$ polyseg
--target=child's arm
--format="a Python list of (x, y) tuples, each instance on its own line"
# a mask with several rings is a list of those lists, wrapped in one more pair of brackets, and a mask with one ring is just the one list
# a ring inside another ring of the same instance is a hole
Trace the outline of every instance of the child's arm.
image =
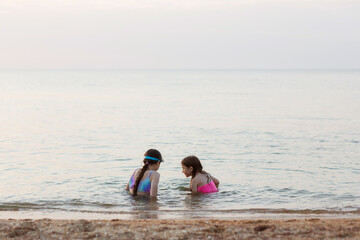
[(154, 172), (150, 177), (151, 184), (150, 197), (155, 197), (156, 199), (157, 195), (158, 185), (160, 177), (160, 174), (158, 172)]
[(214, 182), (216, 186), (217, 188), (219, 184), (219, 180), (216, 178), (210, 175), (211, 178)]
[(190, 185), (190, 192), (191, 190), (192, 194), (196, 194), (197, 192), (197, 188), (198, 182), (197, 184), (197, 179), (192, 179)]

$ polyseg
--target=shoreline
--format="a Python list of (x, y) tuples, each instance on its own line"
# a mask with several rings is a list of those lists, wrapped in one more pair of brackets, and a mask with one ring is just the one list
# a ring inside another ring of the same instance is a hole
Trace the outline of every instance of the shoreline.
[(0, 219), (0, 239), (360, 239), (360, 218), (312, 218), (296, 219), (298, 218), (287, 219), (246, 219), (228, 220), (215, 218), (211, 219), (150, 219), (128, 220), (122, 219), (100, 220), (85, 220), (81, 219), (63, 220), (45, 218), (39, 219)]
[(20, 210), (22, 211), (0, 211), (0, 220), (13, 219), (21, 220), (22, 219), (30, 219), (37, 220), (41, 219), (64, 220), (110, 220), (114, 219), (125, 220), (147, 220), (145, 219), (154, 220), (188, 220), (192, 219), (197, 220), (206, 220), (210, 219), (227, 220), (246, 220), (253, 219), (257, 220), (261, 219), (265, 220), (269, 219), (272, 220), (276, 219), (281, 220), (317, 218), (322, 219), (360, 219), (360, 215), (358, 211), (354, 212), (323, 212), (319, 211), (293, 212), (284, 212), (278, 211), (268, 212), (264, 211), (252, 212), (248, 211), (244, 212), (240, 211), (200, 212), (195, 213), (186, 211), (159, 211), (147, 210), (132, 212), (125, 211), (121, 212), (86, 211), (46, 211), (30, 210), (26, 211)]

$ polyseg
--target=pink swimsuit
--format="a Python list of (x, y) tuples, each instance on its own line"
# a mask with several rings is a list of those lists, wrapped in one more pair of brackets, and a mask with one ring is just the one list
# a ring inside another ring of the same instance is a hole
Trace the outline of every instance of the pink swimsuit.
[(209, 193), (218, 192), (218, 190), (215, 185), (214, 181), (211, 181), (211, 182), (207, 184), (197, 188), (197, 191), (200, 192), (205, 193)]

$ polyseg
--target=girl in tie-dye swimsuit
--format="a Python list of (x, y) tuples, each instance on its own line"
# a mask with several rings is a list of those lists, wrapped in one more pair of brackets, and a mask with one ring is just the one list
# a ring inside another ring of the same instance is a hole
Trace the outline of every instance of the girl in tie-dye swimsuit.
[(208, 173), (202, 170), (203, 168), (199, 159), (195, 156), (188, 156), (182, 160), (181, 165), (183, 170), (181, 171), (184, 173), (186, 177), (190, 177), (191, 175), (190, 189), (192, 193), (210, 193), (217, 192), (218, 190), (219, 180), (212, 176)]
[(143, 159), (144, 164), (142, 168), (135, 170), (125, 188), (127, 190), (134, 196), (138, 195), (150, 195), (150, 197), (157, 197), (157, 191), (160, 174), (156, 171), (160, 168), (160, 163), (163, 162), (162, 155), (158, 150), (154, 149), (150, 149), (145, 153), (144, 161)]

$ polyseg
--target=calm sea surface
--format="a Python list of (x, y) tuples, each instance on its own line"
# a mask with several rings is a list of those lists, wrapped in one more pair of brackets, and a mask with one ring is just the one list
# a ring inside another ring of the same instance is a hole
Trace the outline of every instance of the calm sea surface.
[[(115, 216), (119, 218), (142, 218), (238, 216), (244, 214), (273, 213), (341, 213), (360, 214), (360, 71), (0, 71), (0, 217), (25, 213), (38, 214), (52, 213), (74, 215), (83, 213)], [(165, 160), (158, 171), (161, 175), (157, 202), (150, 202), (145, 198), (134, 198), (123, 190), (135, 168), (141, 167), (144, 152), (151, 147), (161, 151)], [(192, 196), (183, 189), (189, 185), (190, 179), (182, 175), (180, 161), (188, 155), (198, 155), (205, 169), (220, 180), (220, 192), (208, 195)]]

